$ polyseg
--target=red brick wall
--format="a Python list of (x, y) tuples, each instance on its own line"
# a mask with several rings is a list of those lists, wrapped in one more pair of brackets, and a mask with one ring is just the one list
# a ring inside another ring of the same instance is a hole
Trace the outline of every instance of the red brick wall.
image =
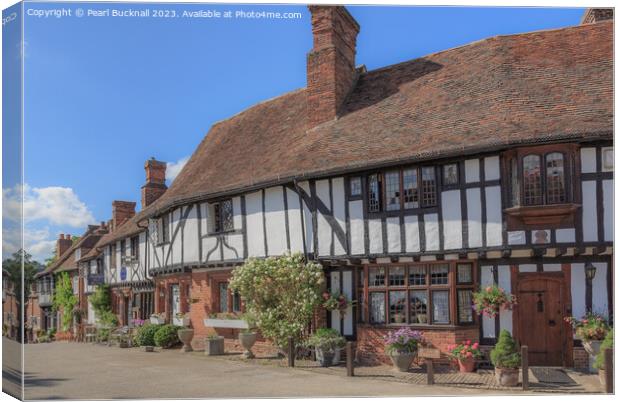
[(574, 368), (579, 369), (587, 369), (589, 366), (589, 356), (588, 354), (583, 347), (574, 347), (573, 350), (573, 358)]
[[(357, 329), (357, 343), (358, 357), (364, 364), (373, 364), (390, 363), (389, 357), (385, 355), (383, 337), (391, 330), (395, 330), (399, 328), (378, 327), (358, 324)], [(479, 342), (479, 328), (474, 327), (469, 328), (447, 329), (427, 329), (421, 331), (426, 342), (431, 346), (438, 348), (442, 353), (446, 353), (449, 345), (468, 340), (475, 342)]]
[(187, 293), (192, 284), (192, 273), (181, 273), (179, 274), (158, 276), (154, 278), (155, 286), (155, 295), (154, 308), (156, 313), (165, 313), (167, 322), (171, 322), (171, 308), (170, 304), (171, 286), (175, 284), (179, 284), (181, 301), (180, 304), (181, 312), (189, 312), (188, 298), (191, 296)]

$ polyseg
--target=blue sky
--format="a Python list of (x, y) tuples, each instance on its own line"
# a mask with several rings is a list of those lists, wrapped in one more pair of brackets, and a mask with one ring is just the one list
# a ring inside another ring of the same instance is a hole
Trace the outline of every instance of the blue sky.
[[(80, 234), (87, 224), (110, 219), (112, 200), (133, 200), (140, 204), (140, 187), (144, 182), (143, 162), (150, 157), (173, 163), (181, 162), (190, 155), (213, 123), (235, 114), (259, 101), (305, 86), (305, 57), (312, 44), (309, 15), (305, 6), (288, 6), (181, 4), (53, 4), (27, 3), (25, 9), (67, 8), (74, 10), (71, 18), (25, 16), (25, 166), (26, 198), (31, 204), (34, 216), (27, 221), (26, 230), (33, 232), (31, 247), (36, 258), (42, 259), (59, 233)], [(584, 9), (569, 8), (349, 7), (349, 11), (362, 26), (358, 41), (357, 63), (374, 69), (492, 36), (577, 25)], [(302, 19), (231, 19), (75, 17), (75, 9), (151, 9), (183, 11), (209, 10), (282, 11), (302, 13)], [(5, 187), (4, 198), (10, 196)]]

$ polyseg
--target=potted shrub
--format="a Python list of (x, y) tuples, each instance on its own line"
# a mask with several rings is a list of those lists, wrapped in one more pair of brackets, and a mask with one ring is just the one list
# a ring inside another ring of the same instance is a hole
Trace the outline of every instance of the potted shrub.
[(481, 358), (482, 354), (479, 349), (479, 345), (477, 342), (473, 343), (469, 340), (467, 340), (458, 345), (455, 344), (448, 347), (451, 357), (458, 361), (459, 369), (460, 372), (473, 372), (475, 368), (476, 360)]
[(499, 313), (501, 309), (507, 310), (511, 310), (516, 303), (516, 298), (513, 294), (508, 293), (502, 288), (496, 285), (492, 285), (473, 293), (473, 308), (478, 314), (490, 317), (494, 317)]
[(518, 347), (511, 335), (507, 330), (502, 330), (497, 343), (490, 354), (491, 361), (495, 367), (495, 375), (498, 385), (510, 387), (518, 385), (519, 373), (519, 368), (521, 364), (521, 355)]
[(576, 337), (581, 340), (585, 350), (589, 354), (590, 358), (589, 360), (590, 372), (595, 372), (595, 368), (594, 365), (596, 357), (599, 353), (601, 345), (610, 329), (606, 319), (601, 315), (589, 312), (579, 320), (573, 317), (566, 317), (565, 321), (571, 324), (574, 329)]
[(341, 336), (337, 330), (330, 328), (320, 328), (305, 341), (307, 346), (315, 349), (316, 357), (322, 367), (327, 367), (338, 364), (340, 360), (341, 350), (346, 343), (345, 338)]
[(183, 327), (178, 330), (177, 333), (179, 339), (183, 344), (182, 349), (181, 347), (181, 352), (190, 352), (193, 350), (191, 344), (194, 334), (194, 330), (190, 328)]
[(144, 347), (145, 351), (150, 352), (154, 351), (155, 342), (154, 337), (160, 326), (152, 324), (145, 324), (137, 329), (135, 340), (137, 345)]
[(205, 354), (210, 356), (217, 355), (224, 355), (224, 337), (220, 336), (216, 334), (212, 334), (205, 338)]
[(610, 329), (605, 337), (605, 338), (600, 346), (599, 352), (596, 356), (595, 362), (594, 363), (594, 367), (598, 369), (599, 379), (602, 385), (605, 385), (605, 366), (604, 353), (605, 349), (613, 349), (614, 343), (614, 330)]
[(154, 336), (155, 345), (165, 349), (173, 347), (179, 343), (178, 334), (178, 330), (182, 328), (171, 324), (167, 324), (159, 327), (155, 333)]
[(162, 325), (160, 324), (165, 324), (165, 313), (153, 313), (155, 314), (151, 314), (150, 319), (151, 324)]
[(403, 372), (407, 372), (412, 362), (417, 355), (418, 348), (422, 341), (422, 333), (419, 331), (415, 331), (408, 328), (402, 328), (396, 331), (390, 331), (384, 338), (386, 355), (387, 353), (397, 370)]

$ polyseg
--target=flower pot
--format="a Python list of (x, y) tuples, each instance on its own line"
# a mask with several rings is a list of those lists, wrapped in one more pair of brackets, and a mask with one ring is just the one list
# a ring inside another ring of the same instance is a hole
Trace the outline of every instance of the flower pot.
[(461, 372), (466, 373), (473, 372), (475, 369), (476, 361), (472, 358), (468, 358), (463, 360), (458, 360), (459, 370)]
[(517, 386), (519, 378), (519, 368), (514, 369), (510, 368), (501, 368), (495, 367), (495, 376), (497, 383), (501, 386), (512, 387)]
[(411, 353), (406, 353), (392, 352), (389, 356), (396, 370), (402, 372), (407, 372), (411, 364), (417, 355), (417, 352)]
[(144, 346), (144, 350), (147, 352), (153, 352), (154, 350), (154, 346)]
[(253, 358), (255, 357), (251, 349), (255, 343), (257, 335), (253, 332), (243, 332), (239, 333), (239, 340), (241, 344), (246, 350), (243, 355), (247, 358)]
[(341, 349), (323, 349), (315, 348), (316, 359), (317, 359), (322, 367), (327, 367), (338, 364), (340, 360)]
[(210, 356), (217, 355), (224, 355), (224, 337), (220, 336), (216, 338), (205, 338), (205, 354)]
[(596, 369), (594, 366), (594, 364), (596, 357), (600, 351), (601, 343), (602, 345), (602, 340), (590, 340), (588, 341), (582, 341), (584, 348), (589, 355), (589, 369), (590, 373), (596, 373)]
[(183, 346), (181, 350), (183, 352), (190, 352), (193, 350), (191, 346), (191, 342), (193, 338), (194, 334), (194, 330), (192, 329), (180, 329), (177, 333), (179, 339), (183, 344)]
[(427, 322), (427, 315), (425, 314), (418, 314), (417, 317), (418, 322), (426, 324)]

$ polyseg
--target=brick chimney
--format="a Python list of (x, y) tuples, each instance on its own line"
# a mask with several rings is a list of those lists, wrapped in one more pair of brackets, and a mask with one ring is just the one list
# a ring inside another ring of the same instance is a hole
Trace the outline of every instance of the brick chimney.
[(581, 23), (582, 25), (585, 24), (595, 23), (606, 20), (613, 20), (613, 8), (587, 8), (582, 18)]
[(357, 80), (357, 75), (355, 67), (356, 40), (360, 27), (355, 20), (343, 6), (308, 6), (310, 11), (313, 37), (313, 47), (307, 56), (307, 97), (309, 128), (337, 118), (339, 110)]
[(72, 243), (71, 235), (70, 234), (64, 235), (65, 234), (60, 234), (58, 239), (57, 240), (56, 249), (56, 253), (57, 257), (59, 257), (71, 247)]
[(131, 218), (135, 215), (135, 202), (123, 201), (115, 200), (112, 204), (112, 230), (116, 230), (125, 222)]
[(141, 189), (141, 205), (143, 209), (159, 198), (167, 189), (165, 182), (166, 166), (165, 162), (158, 161), (153, 158), (146, 161), (144, 166), (146, 173), (146, 182)]

